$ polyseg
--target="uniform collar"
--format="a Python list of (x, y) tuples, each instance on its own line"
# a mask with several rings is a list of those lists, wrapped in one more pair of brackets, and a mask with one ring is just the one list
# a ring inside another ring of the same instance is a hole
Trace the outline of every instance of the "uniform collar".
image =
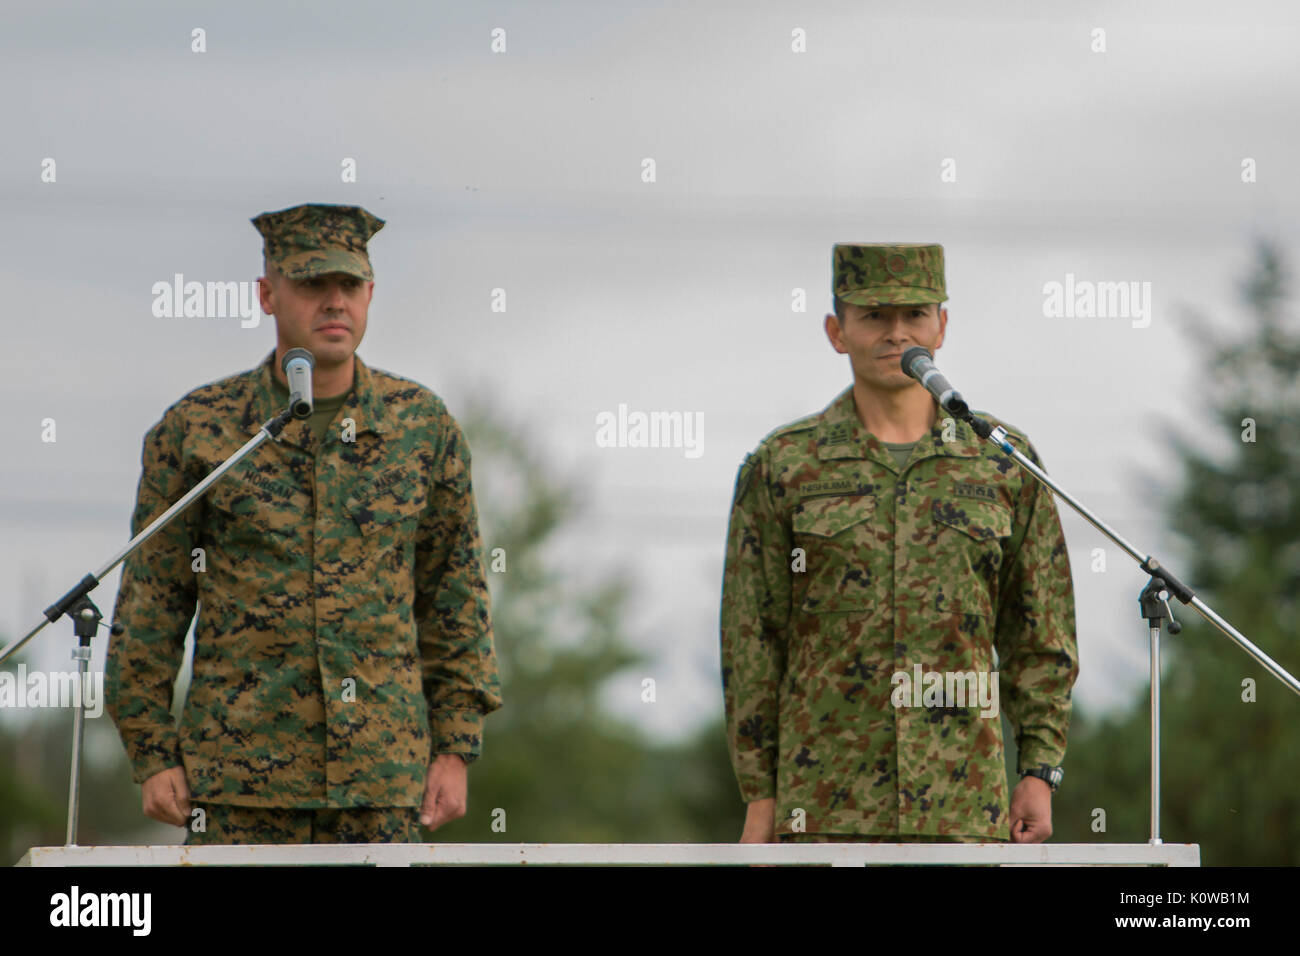
[[(873, 461), (895, 472), (900, 471), (894, 458), (877, 437), (864, 428), (857, 415), (853, 392), (851, 385), (835, 399), (819, 417), (815, 433), (815, 440), (819, 459), (865, 459)], [(968, 424), (958, 419), (949, 433), (952, 440), (944, 441), (946, 414), (941, 413), (934, 424), (917, 442), (912, 455), (912, 461), (933, 457), (978, 457), (981, 453), (980, 441)]]
[[(342, 417), (351, 417), (356, 423), (356, 432), (370, 431), (380, 434), (387, 429), (384, 420), (385, 405), (376, 388), (373, 374), (358, 356), (354, 355), (354, 382), (341, 411)], [(282, 410), (275, 396), (272, 371), (275, 354), (273, 349), (254, 372), (253, 385), (245, 410), (242, 425), (246, 433), (255, 434), (263, 424)], [(307, 423), (290, 421), (283, 433), (288, 438), (297, 425), (302, 425), (305, 432)]]

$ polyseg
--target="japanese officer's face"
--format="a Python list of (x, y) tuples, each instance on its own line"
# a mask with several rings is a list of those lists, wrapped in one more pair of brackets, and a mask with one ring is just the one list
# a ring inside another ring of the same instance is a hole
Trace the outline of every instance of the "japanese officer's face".
[(833, 314), (826, 315), (826, 333), (836, 351), (849, 356), (855, 379), (871, 390), (893, 391), (919, 385), (901, 369), (901, 356), (910, 347), (921, 346), (933, 352), (942, 346), (946, 329), (947, 311), (936, 304), (860, 306), (845, 304), (843, 321)]

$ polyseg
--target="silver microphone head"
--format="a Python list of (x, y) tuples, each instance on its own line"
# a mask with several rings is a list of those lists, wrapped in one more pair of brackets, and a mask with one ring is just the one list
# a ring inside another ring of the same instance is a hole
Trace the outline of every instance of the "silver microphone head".
[(314, 357), (308, 350), (301, 348), (294, 348), (285, 353), (281, 363), (290, 391), (290, 411), (294, 418), (304, 419), (310, 416), (313, 409), (312, 398), (311, 371), (314, 367)]
[(932, 353), (920, 346), (915, 346), (903, 352), (900, 362), (902, 371), (911, 377), (919, 379), (922, 373), (914, 367), (916, 360), (922, 358), (932, 361)]

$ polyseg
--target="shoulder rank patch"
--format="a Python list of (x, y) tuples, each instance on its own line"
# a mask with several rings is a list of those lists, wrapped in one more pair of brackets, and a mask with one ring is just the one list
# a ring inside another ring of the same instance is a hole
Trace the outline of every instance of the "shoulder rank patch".
[(852, 440), (855, 430), (853, 424), (848, 422), (840, 422), (829, 427), (826, 432), (825, 445), (832, 445), (844, 444)]

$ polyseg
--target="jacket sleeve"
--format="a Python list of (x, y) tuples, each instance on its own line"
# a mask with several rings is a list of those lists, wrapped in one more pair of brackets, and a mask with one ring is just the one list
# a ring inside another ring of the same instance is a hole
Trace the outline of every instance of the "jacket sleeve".
[(471, 760), (481, 754), (483, 718), (502, 704), (490, 615), (490, 596), (486, 582), (483, 548), (472, 484), (470, 450), (457, 423), (443, 410), (443, 439), (428, 504), (421, 516), (415, 546), (415, 608), (424, 690), (428, 702), (433, 754), (458, 753)]
[(790, 567), (792, 542), (790, 531), (781, 521), (770, 492), (767, 470), (759, 453), (747, 456), (739, 471), (730, 515), (721, 604), (721, 666), (729, 753), (744, 802), (775, 797), (779, 739), (779, 687), (784, 675), (791, 594)]
[[(1019, 772), (1039, 766), (1057, 766), (1063, 764), (1071, 709), (1071, 690), (1078, 673), (1075, 613), (1070, 564), (1063, 533), (1051, 491), (1025, 472), (1010, 543), (1011, 559), (1002, 573), (996, 635), (1003, 705), (1017, 738)], [(1037, 453), (1027, 441), (1011, 435), (1035, 464), (1040, 464)]]
[[(162, 770), (183, 765), (171, 710), (174, 685), (183, 660), (185, 638), (196, 609), (197, 583), (193, 563), (203, 502), (197, 502), (146, 541), (125, 560), (112, 622), (124, 628), (121, 634), (110, 635), (106, 659), (106, 708), (117, 727), (132, 767), (134, 781), (140, 783)], [(183, 422), (171, 408), (144, 438), (141, 473), (131, 527), (133, 537), (191, 488), (181, 465)]]

